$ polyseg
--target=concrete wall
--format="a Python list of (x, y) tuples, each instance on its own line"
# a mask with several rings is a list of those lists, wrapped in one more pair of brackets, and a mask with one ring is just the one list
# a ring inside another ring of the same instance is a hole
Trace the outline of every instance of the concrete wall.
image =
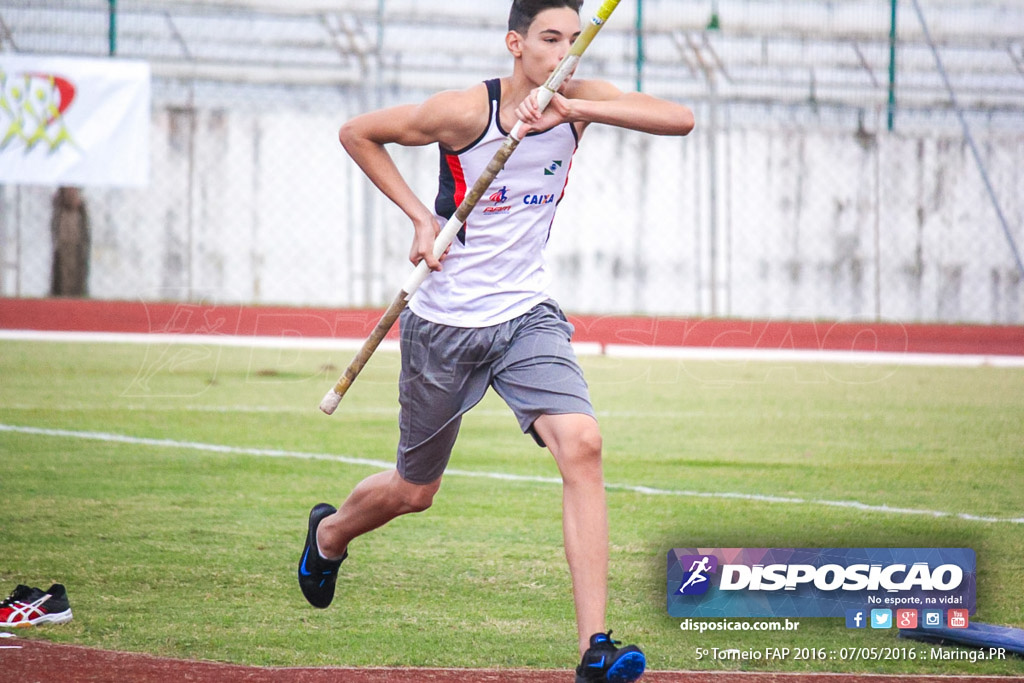
[[(582, 141), (548, 250), (556, 278), (554, 293), (566, 309), (577, 313), (1008, 323), (1024, 322), (1024, 284), (978, 167), (952, 116), (906, 115), (894, 133), (886, 132), (879, 113), (697, 106), (698, 129), (686, 139), (665, 139), (592, 126)], [(406, 275), (410, 230), (403, 215), (367, 184), (336, 141), (337, 126), (367, 104), (355, 98), (341, 97), (316, 108), (209, 108), (196, 111), (166, 106), (153, 111), (153, 181), (147, 190), (86, 190), (94, 249), (89, 292), (96, 298), (349, 306), (380, 305), (390, 300)], [(50, 188), (5, 188), (0, 191), (0, 256), (4, 263), (0, 295), (45, 296), (50, 280)], [(1024, 244), (1024, 133), (1011, 119), (972, 119), (985, 167), (1018, 249)], [(436, 185), (436, 149), (393, 150), (415, 190), (430, 205)]]

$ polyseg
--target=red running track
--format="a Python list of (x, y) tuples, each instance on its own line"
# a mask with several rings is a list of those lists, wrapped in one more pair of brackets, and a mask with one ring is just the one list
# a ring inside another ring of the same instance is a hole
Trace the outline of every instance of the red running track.
[[(1024, 356), (1024, 326), (993, 326), (842, 322), (804, 322), (572, 315), (568, 316), (576, 328), (575, 342), (648, 346), (714, 348), (721, 349), (812, 350)], [(80, 300), (76, 299), (0, 299), (0, 329), (63, 331), (194, 334), (365, 339), (380, 317), (382, 310), (269, 307)]]

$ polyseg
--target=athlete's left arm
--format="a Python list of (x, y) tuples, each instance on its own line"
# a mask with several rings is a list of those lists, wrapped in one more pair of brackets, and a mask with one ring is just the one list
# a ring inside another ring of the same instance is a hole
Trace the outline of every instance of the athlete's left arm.
[(561, 91), (554, 96), (542, 115), (536, 101), (536, 89), (517, 109), (517, 116), (533, 130), (542, 130), (561, 122), (571, 122), (578, 125), (581, 131), (591, 123), (605, 124), (652, 134), (682, 136), (687, 134), (694, 128), (694, 116), (690, 108), (684, 105), (636, 92), (623, 92), (607, 81), (595, 80), (572, 80)]

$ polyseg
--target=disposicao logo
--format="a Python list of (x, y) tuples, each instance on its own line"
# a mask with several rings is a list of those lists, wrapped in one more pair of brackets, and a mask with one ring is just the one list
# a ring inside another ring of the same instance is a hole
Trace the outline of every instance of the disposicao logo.
[(706, 593), (711, 584), (709, 576), (717, 571), (718, 559), (715, 555), (692, 555), (679, 558), (681, 566), (689, 566), (689, 570), (684, 574), (683, 581), (678, 590), (679, 595), (701, 595)]
[[(972, 549), (856, 548), (822, 549), (796, 548), (683, 548), (668, 552), (667, 585), (667, 609), (672, 617), (853, 617), (855, 612), (873, 616), (870, 612), (905, 608), (912, 609), (956, 607), (973, 613), (975, 606), (975, 555)], [(892, 628), (892, 618), (886, 626), (881, 626), (872, 619), (871, 627)]]

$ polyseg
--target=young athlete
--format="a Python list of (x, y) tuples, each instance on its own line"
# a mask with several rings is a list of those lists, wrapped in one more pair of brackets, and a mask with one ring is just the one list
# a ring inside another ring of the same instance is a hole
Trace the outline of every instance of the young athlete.
[[(550, 280), (544, 260), (544, 250), (577, 144), (589, 124), (605, 124), (661, 135), (687, 135), (694, 125), (692, 112), (685, 106), (638, 93), (624, 93), (606, 81), (570, 79), (541, 114), (535, 95), (580, 35), (580, 0), (513, 0), (505, 43), (513, 59), (512, 74), (458, 91), (441, 92), (418, 105), (399, 106), (358, 116), (342, 126), (339, 137), (347, 152), (377, 187), (409, 216), (414, 232), (410, 262), (425, 260), (432, 271), (401, 316), (400, 436), (396, 470), (374, 474), (357, 485), (338, 509), (322, 502), (311, 510), (298, 580), (309, 603), (326, 608), (333, 598), (338, 570), (352, 540), (403, 514), (427, 510), (438, 490), (464, 414), (492, 387), (512, 409), (523, 430), (552, 452), (563, 480), (563, 541), (572, 581), (581, 656), (576, 681), (633, 681), (643, 673), (646, 658), (635, 645), (619, 649), (606, 631), (608, 528), (601, 458), (602, 440), (584, 379), (569, 343), (573, 328), (546, 292)], [(447, 253), (438, 260), (432, 253), (434, 238), (519, 119), (528, 133), (478, 204)], [(391, 143), (409, 146), (437, 144), (440, 150), (439, 190), (432, 211), (415, 196), (384, 146)]]

